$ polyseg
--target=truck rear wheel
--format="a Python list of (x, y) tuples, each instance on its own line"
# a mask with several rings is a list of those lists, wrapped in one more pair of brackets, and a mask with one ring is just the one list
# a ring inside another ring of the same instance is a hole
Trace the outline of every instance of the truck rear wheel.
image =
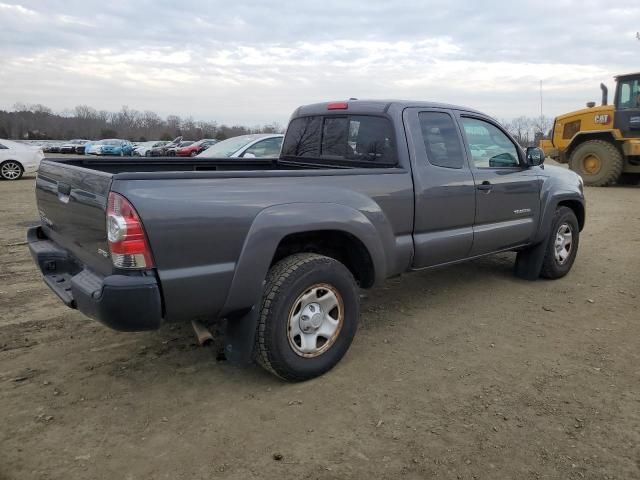
[(576, 256), (579, 244), (579, 225), (575, 213), (568, 207), (562, 206), (556, 210), (553, 220), (546, 248), (541, 274), (542, 278), (555, 279), (565, 276), (571, 269)]
[(609, 142), (601, 140), (590, 140), (581, 144), (572, 152), (569, 162), (570, 168), (577, 173), (583, 178), (585, 185), (592, 186), (607, 186), (617, 181), (623, 170), (624, 162), (622, 154), (614, 145)]
[(269, 271), (263, 297), (256, 337), (256, 354), (258, 362), (266, 369), (279, 377), (289, 381), (303, 381), (323, 374), (335, 366), (348, 350), (357, 329), (359, 314), (359, 299), (358, 288), (352, 274), (343, 264), (332, 258), (312, 253), (303, 253), (290, 256), (277, 263)]

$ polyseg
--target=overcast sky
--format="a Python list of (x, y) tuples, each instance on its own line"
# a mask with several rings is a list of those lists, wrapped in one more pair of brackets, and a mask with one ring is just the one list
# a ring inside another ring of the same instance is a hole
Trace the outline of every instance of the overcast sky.
[(130, 108), (231, 123), (255, 124), (276, 121), (285, 124), (291, 111), (299, 104), (349, 98), (397, 98), (441, 101), (475, 107), (499, 118), (540, 114), (539, 83), (542, 79), (544, 113), (551, 116), (583, 106), (588, 100), (599, 100), (599, 82), (613, 86), (612, 75), (640, 70), (640, 43), (635, 36), (640, 27), (640, 1), (476, 1), (409, 1), (335, 0), (259, 2), (226, 1), (108, 0), (0, 0), (0, 109), (10, 109), (16, 102), (44, 104), (58, 111), (82, 104), (113, 111), (127, 104)]

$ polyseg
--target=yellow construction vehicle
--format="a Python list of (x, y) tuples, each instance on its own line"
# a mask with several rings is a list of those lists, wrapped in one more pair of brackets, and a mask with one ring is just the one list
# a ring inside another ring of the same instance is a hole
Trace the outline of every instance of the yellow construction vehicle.
[(540, 146), (548, 156), (561, 163), (568, 163), (570, 168), (581, 175), (586, 185), (597, 186), (605, 186), (615, 183), (634, 182), (640, 180), (640, 73), (615, 76), (616, 85), (614, 105), (607, 105), (608, 89), (604, 84), (600, 84), (602, 91), (602, 106), (595, 106), (595, 102), (588, 102), (586, 108), (559, 116), (555, 119), (549, 140), (541, 140)]

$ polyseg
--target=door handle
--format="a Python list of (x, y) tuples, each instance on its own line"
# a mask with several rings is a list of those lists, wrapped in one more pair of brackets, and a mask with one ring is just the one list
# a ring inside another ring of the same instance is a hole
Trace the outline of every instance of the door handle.
[(488, 191), (492, 190), (493, 187), (491, 183), (490, 182), (485, 180), (479, 185), (477, 185), (477, 189), (483, 191)]

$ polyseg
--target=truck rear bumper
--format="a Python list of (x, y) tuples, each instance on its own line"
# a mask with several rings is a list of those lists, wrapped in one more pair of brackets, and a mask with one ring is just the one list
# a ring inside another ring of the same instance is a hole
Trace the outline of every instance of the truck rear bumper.
[(28, 229), (27, 240), (31, 254), (43, 275), (45, 282), (68, 307), (77, 309), (85, 315), (119, 331), (140, 331), (158, 329), (162, 323), (162, 301), (157, 280), (154, 274), (137, 276), (119, 275), (100, 276), (77, 262), (69, 253), (47, 238), (40, 226)]

